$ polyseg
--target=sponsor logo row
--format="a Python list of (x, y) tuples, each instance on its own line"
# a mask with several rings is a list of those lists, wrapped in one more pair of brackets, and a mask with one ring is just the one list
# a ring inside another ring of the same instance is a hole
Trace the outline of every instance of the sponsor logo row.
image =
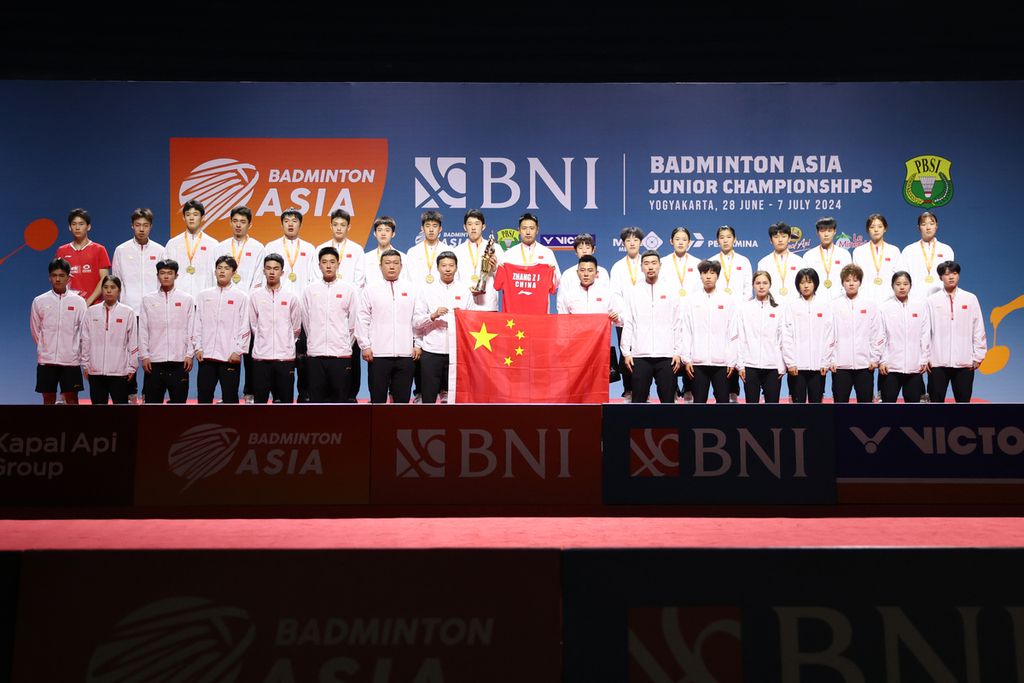
[(985, 500), (983, 486), (1024, 486), (1024, 436), (1013, 406), (684, 406), (421, 406), (414, 408), (362, 405), (341, 407), (311, 406), (222, 407), (202, 412), (190, 406), (111, 407), (96, 411), (13, 406), (8, 424), (0, 430), (0, 497), (9, 506), (84, 505), (145, 506), (208, 505), (653, 505), (741, 503), (766, 504), (840, 504), (848, 492), (863, 484), (906, 485), (950, 484), (979, 486), (979, 501)]

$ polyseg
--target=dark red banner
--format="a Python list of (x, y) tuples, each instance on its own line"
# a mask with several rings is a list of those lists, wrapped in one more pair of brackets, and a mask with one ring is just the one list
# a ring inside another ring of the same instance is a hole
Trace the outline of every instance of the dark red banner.
[(58, 681), (218, 681), (223, 683), (323, 681), (366, 683), (429, 681), (560, 681), (560, 562), (557, 551), (451, 551), (411, 551), (39, 553), (24, 561), (13, 681)]
[(371, 504), (599, 504), (601, 500), (601, 408), (597, 406), (507, 406), (420, 405), (416, 406), (375, 406), (373, 414), (373, 450)]
[(369, 487), (369, 405), (324, 406), (301, 405), (221, 406), (201, 412), (190, 406), (140, 406), (139, 441), (136, 475), (136, 505), (290, 505), (367, 503)]

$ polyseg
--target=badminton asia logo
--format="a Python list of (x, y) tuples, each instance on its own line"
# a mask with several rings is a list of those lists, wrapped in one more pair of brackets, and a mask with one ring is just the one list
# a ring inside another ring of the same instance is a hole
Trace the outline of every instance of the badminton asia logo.
[(953, 183), (951, 177), (951, 162), (947, 159), (933, 155), (923, 155), (905, 161), (906, 171), (903, 195), (906, 202), (914, 207), (930, 209), (948, 204), (953, 199)]
[[(339, 446), (342, 440), (342, 432), (257, 432), (247, 432), (245, 440), (247, 448), (234, 471), (233, 475), (323, 475), (323, 466), (319, 448), (325, 446)], [(182, 492), (199, 480), (211, 477), (227, 467), (234, 457), (242, 438), (237, 430), (215, 424), (201, 424), (184, 431), (168, 451), (168, 467), (176, 475), (187, 480)]]
[(86, 679), (87, 683), (127, 683), (131, 681), (173, 680), (182, 683), (200, 683), (204, 681), (231, 683), (239, 679), (243, 656), (255, 638), (255, 628), (244, 610), (233, 607), (217, 605), (207, 599), (183, 596), (159, 600), (134, 611), (119, 622), (110, 639), (96, 648), (89, 663)]
[(742, 668), (741, 613), (738, 607), (693, 606), (682, 607), (633, 608), (629, 610), (628, 643), (630, 658), (629, 682), (688, 681), (695, 683), (741, 683), (743, 679)]
[(203, 229), (215, 220), (226, 217), (232, 208), (248, 204), (254, 193), (260, 175), (255, 165), (228, 158), (220, 158), (210, 160), (197, 166), (181, 183), (178, 193), (179, 204), (183, 205), (189, 201), (196, 200), (202, 203), (206, 209), (202, 224)]

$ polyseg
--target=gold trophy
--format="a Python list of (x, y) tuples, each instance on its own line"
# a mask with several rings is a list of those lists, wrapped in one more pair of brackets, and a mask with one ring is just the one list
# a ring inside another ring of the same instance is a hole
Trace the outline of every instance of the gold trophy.
[(471, 288), (472, 294), (483, 294), (486, 290), (486, 282), (491, 272), (491, 259), (495, 252), (495, 241), (494, 234), (491, 233), (482, 255), (479, 272), (479, 276), (475, 276), (475, 281)]

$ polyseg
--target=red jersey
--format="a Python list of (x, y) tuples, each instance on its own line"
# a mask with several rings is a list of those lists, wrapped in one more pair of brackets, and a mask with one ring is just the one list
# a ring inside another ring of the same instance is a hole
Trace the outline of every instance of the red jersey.
[(74, 248), (73, 243), (63, 245), (57, 249), (56, 257), (65, 259), (71, 266), (70, 278), (68, 288), (87, 300), (92, 295), (101, 280), (100, 275), (100, 269), (110, 269), (111, 264), (105, 247), (95, 242), (91, 242), (80, 250)]
[(556, 292), (553, 266), (546, 264), (536, 264), (528, 266), (521, 266), (505, 262), (500, 265), (495, 276), (494, 289), (504, 291), (502, 311), (513, 313), (522, 313), (545, 314), (549, 313), (549, 302), (548, 295)]

